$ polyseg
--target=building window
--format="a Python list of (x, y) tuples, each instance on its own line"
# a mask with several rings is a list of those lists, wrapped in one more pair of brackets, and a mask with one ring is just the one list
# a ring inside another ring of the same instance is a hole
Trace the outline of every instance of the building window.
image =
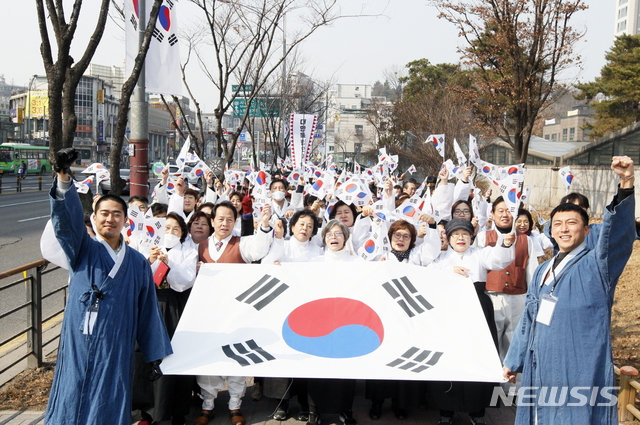
[(618, 19), (621, 19), (627, 17), (628, 7), (624, 7), (618, 10)]
[(565, 142), (567, 141), (568, 129), (566, 129), (566, 128), (562, 130), (562, 141)]
[(575, 128), (570, 128), (569, 131), (569, 141), (574, 141), (575, 139)]
[(551, 135), (551, 140), (553, 141), (557, 141), (557, 137), (558, 135), (559, 134), (555, 133)]
[(626, 30), (627, 25), (627, 21), (625, 20), (620, 22), (619, 22), (617, 26), (617, 32), (621, 32)]
[(550, 140), (550, 135), (548, 134), (543, 137), (547, 140)]
[(329, 151), (332, 152), (334, 151), (334, 146), (329, 146)]
[(363, 136), (363, 125), (355, 125), (355, 135), (358, 136)]
[(627, 3), (629, 1), (627, 0), (619, 0), (619, 5), (622, 5)]

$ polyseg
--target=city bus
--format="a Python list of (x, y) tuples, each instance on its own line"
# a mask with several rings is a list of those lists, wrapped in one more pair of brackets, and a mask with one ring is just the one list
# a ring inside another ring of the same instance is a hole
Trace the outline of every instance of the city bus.
[(51, 172), (51, 164), (48, 157), (49, 153), (49, 147), (38, 146), (34, 146), (24, 143), (5, 143), (0, 145), (0, 171), (3, 173), (17, 173), (20, 164), (23, 160), (27, 166), (27, 173), (43, 173)]

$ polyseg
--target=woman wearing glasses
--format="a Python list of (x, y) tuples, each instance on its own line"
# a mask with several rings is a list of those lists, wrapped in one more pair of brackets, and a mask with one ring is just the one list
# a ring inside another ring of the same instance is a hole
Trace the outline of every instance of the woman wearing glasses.
[(473, 209), (471, 203), (465, 200), (458, 200), (452, 205), (451, 212), (451, 218), (455, 218), (464, 219), (470, 221), (474, 229), (474, 236), (479, 230), (479, 223), (473, 212)]
[[(396, 261), (426, 266), (432, 262), (440, 253), (440, 249), (441, 245), (438, 233), (435, 229), (428, 228), (426, 224), (421, 224), (419, 230), (410, 222), (403, 220), (397, 220), (389, 226), (388, 235), (392, 250), (384, 259), (388, 261)], [(424, 238), (423, 243), (417, 246), (416, 241), (418, 237)]]

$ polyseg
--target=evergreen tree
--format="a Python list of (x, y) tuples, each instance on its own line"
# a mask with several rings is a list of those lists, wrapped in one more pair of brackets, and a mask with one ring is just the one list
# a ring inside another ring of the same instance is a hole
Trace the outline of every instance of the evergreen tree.
[[(587, 99), (592, 101), (591, 105), (596, 111), (594, 124), (586, 124), (584, 129), (590, 129), (595, 137), (601, 137), (632, 124), (640, 119), (640, 35), (623, 35), (616, 38), (613, 46), (606, 56), (607, 64), (602, 68), (600, 76), (592, 82), (575, 85), (581, 92), (577, 99)], [(604, 95), (604, 99), (599, 101), (595, 99), (598, 94)]]

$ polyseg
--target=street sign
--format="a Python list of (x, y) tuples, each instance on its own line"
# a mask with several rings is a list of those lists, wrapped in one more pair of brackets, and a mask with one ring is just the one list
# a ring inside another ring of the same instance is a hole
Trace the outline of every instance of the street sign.
[[(279, 117), (280, 99), (270, 98), (255, 98), (251, 101), (251, 105), (249, 111), (249, 117), (253, 118), (260, 117)], [(233, 100), (234, 117), (242, 117), (246, 114), (247, 108), (247, 99), (243, 98), (237, 98)]]
[(244, 142), (239, 141), (237, 141), (236, 144), (236, 148), (240, 149), (241, 147), (242, 149), (243, 143)]
[(232, 92), (236, 93), (237, 92), (243, 92), (247, 94), (250, 94), (253, 90), (253, 85), (232, 85)]

